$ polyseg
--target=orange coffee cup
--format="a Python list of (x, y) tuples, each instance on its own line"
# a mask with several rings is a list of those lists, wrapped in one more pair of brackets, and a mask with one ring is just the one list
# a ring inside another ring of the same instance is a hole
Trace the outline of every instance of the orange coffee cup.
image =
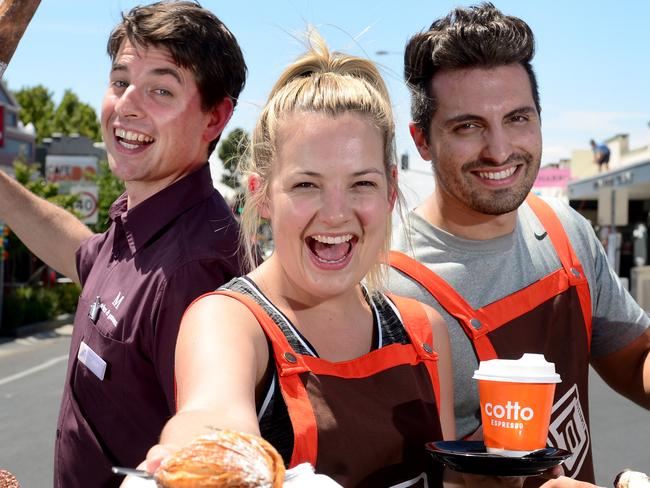
[(478, 382), (484, 441), (487, 451), (509, 456), (523, 456), (537, 449), (544, 448), (546, 443), (556, 383), (561, 381), (560, 376), (555, 371), (554, 363), (547, 362), (542, 354), (524, 354), (519, 360), (495, 359), (481, 362), (473, 377)]

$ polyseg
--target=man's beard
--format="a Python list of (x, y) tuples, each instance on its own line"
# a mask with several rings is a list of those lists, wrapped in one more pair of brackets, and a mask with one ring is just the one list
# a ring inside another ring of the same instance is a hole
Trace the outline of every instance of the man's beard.
[[(540, 163), (539, 158), (535, 163), (533, 155), (526, 153), (515, 153), (510, 155), (506, 161), (496, 166), (492, 163), (487, 163), (482, 160), (476, 160), (466, 163), (461, 167), (460, 174), (439, 172), (437, 179), (445, 191), (476, 212), (488, 215), (502, 215), (516, 210), (525, 200), (533, 185), (538, 172)], [(496, 168), (519, 163), (518, 172), (525, 172), (519, 177), (517, 185), (501, 189), (492, 189), (485, 187), (481, 187), (479, 183), (473, 181), (476, 176), (470, 172), (476, 169), (490, 167)], [(435, 172), (439, 166), (434, 162), (433, 167)]]

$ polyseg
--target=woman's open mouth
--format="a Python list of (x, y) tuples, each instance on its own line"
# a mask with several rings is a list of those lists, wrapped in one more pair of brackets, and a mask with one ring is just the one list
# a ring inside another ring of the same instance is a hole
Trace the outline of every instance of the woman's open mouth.
[(333, 235), (318, 235), (308, 236), (305, 240), (308, 247), (314, 260), (320, 267), (333, 268), (338, 268), (344, 266), (351, 257), (354, 246), (359, 239), (352, 234)]

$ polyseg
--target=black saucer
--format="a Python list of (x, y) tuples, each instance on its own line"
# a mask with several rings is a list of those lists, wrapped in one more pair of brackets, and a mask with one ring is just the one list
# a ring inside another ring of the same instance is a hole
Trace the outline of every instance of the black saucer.
[(439, 441), (428, 443), (425, 447), (434, 458), (454, 470), (470, 474), (475, 474), (499, 476), (529, 476), (541, 474), (548, 469), (557, 465), (571, 456), (570, 452), (562, 449), (551, 447), (524, 457), (509, 457), (488, 453), (482, 441)]

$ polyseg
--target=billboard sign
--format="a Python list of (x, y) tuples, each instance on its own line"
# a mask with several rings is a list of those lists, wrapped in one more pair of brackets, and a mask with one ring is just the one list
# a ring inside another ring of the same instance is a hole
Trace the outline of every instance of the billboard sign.
[(98, 159), (96, 156), (66, 155), (47, 155), (45, 161), (45, 177), (47, 181), (58, 183), (63, 193), (67, 193), (70, 187), (80, 182), (89, 181), (87, 175), (89, 173), (93, 175), (97, 173), (98, 169)]
[(539, 171), (537, 178), (534, 183), (533, 188), (557, 187), (566, 188), (570, 182), (571, 172), (569, 168), (558, 168), (550, 167), (546, 168), (542, 167)]

